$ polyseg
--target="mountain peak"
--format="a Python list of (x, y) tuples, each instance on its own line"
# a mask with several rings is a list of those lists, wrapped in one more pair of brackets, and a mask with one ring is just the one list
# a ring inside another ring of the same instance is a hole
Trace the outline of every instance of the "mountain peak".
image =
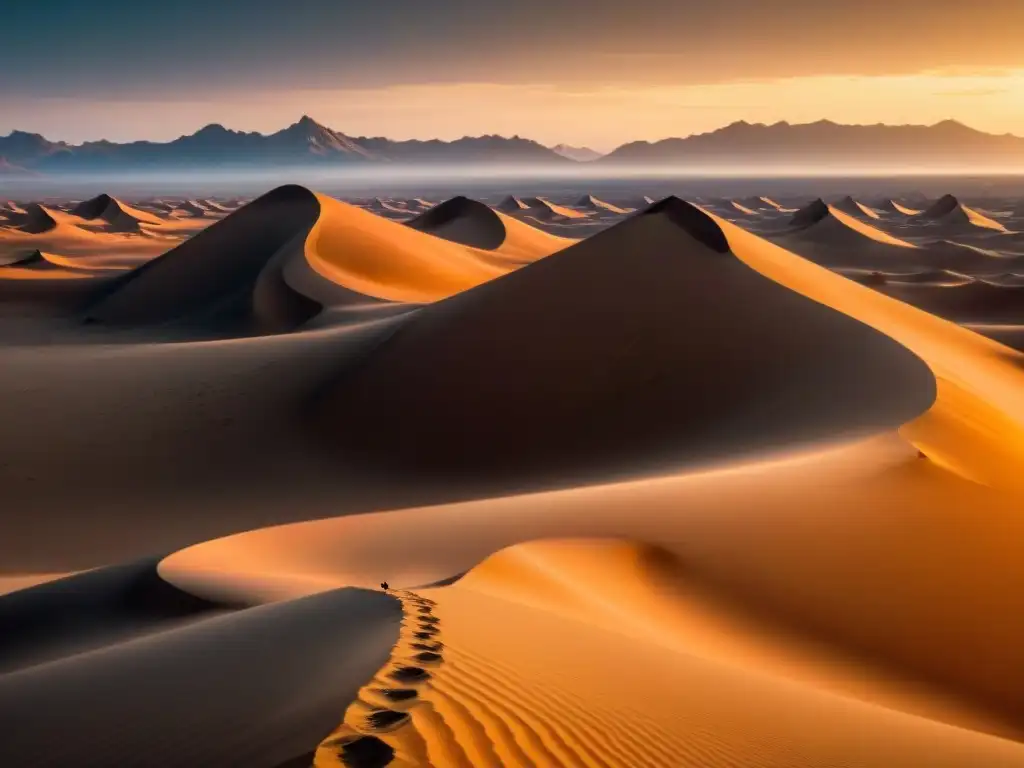
[(224, 125), (217, 123), (211, 123), (199, 129), (194, 135), (198, 136), (201, 135), (206, 136), (230, 133), (230, 132)]
[(331, 132), (328, 128), (308, 115), (303, 114), (299, 120), (290, 127), (293, 128), (301, 129), (308, 132)]
[(579, 162), (589, 162), (600, 158), (602, 154), (586, 146), (575, 146), (563, 143), (561, 143), (551, 148), (552, 151), (561, 156)]

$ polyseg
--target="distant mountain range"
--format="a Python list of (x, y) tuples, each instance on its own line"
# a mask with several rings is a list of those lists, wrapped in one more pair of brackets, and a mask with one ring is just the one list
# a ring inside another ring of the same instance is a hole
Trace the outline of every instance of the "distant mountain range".
[(843, 125), (823, 120), (807, 124), (776, 123), (771, 125), (755, 124), (739, 121), (717, 130), (684, 138), (671, 138), (653, 143), (642, 141), (625, 144), (602, 158), (600, 162), (635, 165), (711, 167), (723, 165), (820, 167), (831, 166), (898, 169), (919, 167), (1000, 169), (1009, 166), (1024, 168), (1024, 138), (1007, 134), (999, 135), (984, 133), (952, 120), (944, 121), (931, 126)]
[(360, 164), (458, 165), (483, 164), (549, 165), (569, 169), (578, 163), (703, 169), (727, 166), (807, 168), (829, 166), (876, 168), (974, 168), (988, 170), (1024, 166), (1024, 138), (983, 133), (951, 120), (931, 126), (840, 125), (827, 121), (796, 125), (782, 122), (771, 125), (738, 122), (708, 133), (659, 141), (628, 143), (603, 156), (593, 150), (561, 144), (551, 148), (526, 138), (494, 136), (466, 137), (452, 141), (430, 140), (397, 141), (381, 137), (354, 137), (325, 127), (306, 115), (291, 126), (271, 134), (235, 131), (216, 124), (166, 143), (143, 141), (124, 143), (97, 141), (78, 145), (51, 141), (40, 135), (19, 131), (0, 138), (0, 176), (179, 169), (250, 168)]
[(272, 166), (384, 163), (420, 164), (519, 163), (572, 163), (568, 159), (536, 142), (515, 136), (510, 138), (495, 136), (467, 137), (453, 141), (427, 140), (397, 141), (380, 137), (352, 137), (321, 125), (307, 115), (294, 124), (273, 134), (234, 131), (217, 124), (209, 125), (192, 134), (164, 143), (141, 141), (121, 144), (105, 141), (88, 142), (78, 145), (51, 141), (40, 135), (17, 131), (0, 138), (0, 156), (13, 168), (32, 170), (45, 173), (240, 167), (260, 168)]

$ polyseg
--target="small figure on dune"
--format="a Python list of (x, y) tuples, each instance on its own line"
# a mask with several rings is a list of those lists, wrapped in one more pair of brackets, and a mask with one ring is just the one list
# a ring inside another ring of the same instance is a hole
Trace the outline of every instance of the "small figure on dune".
[(388, 591), (389, 585), (387, 581), (381, 583), (381, 587), (384, 591)]

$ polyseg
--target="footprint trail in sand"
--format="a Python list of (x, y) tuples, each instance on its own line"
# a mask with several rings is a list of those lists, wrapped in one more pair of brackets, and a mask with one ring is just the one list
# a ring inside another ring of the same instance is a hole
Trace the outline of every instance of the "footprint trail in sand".
[[(443, 662), (443, 644), (440, 639), (440, 621), (434, 614), (435, 602), (410, 591), (395, 592), (401, 602), (404, 616), (401, 633), (388, 662), (360, 692), (356, 700), (349, 706), (339, 727), (317, 747), (313, 768), (344, 766), (348, 768), (377, 768), (381, 766), (404, 766), (429, 765), (437, 750), (423, 734), (436, 732), (436, 715), (426, 694), (435, 669)], [(421, 733), (416, 721), (431, 727)]]

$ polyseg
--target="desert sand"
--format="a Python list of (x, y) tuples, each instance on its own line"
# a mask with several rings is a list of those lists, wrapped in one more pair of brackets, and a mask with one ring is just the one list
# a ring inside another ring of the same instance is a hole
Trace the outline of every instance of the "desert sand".
[[(237, 209), (213, 200), (88, 201), (76, 210), (7, 204), (0, 243), (51, 236), (1, 266), (0, 479), (6, 494), (0, 580), (0, 764), (16, 766), (641, 766), (999, 766), (1024, 766), (1024, 560), (1019, 556), (1024, 495), (1024, 354), (993, 339), (1014, 340), (1021, 317), (1012, 217), (993, 230), (976, 210), (941, 198), (926, 219), (907, 209), (813, 202), (800, 210), (761, 196), (702, 206), (672, 196), (639, 209), (578, 191), (571, 199), (510, 198), (492, 206), (461, 196), (435, 204), (385, 198), (346, 203), (298, 186), (280, 187)], [(115, 257), (126, 239), (161, 240), (161, 252)], [(938, 211), (960, 223), (934, 234)], [(185, 239), (181, 221), (205, 222)]]

